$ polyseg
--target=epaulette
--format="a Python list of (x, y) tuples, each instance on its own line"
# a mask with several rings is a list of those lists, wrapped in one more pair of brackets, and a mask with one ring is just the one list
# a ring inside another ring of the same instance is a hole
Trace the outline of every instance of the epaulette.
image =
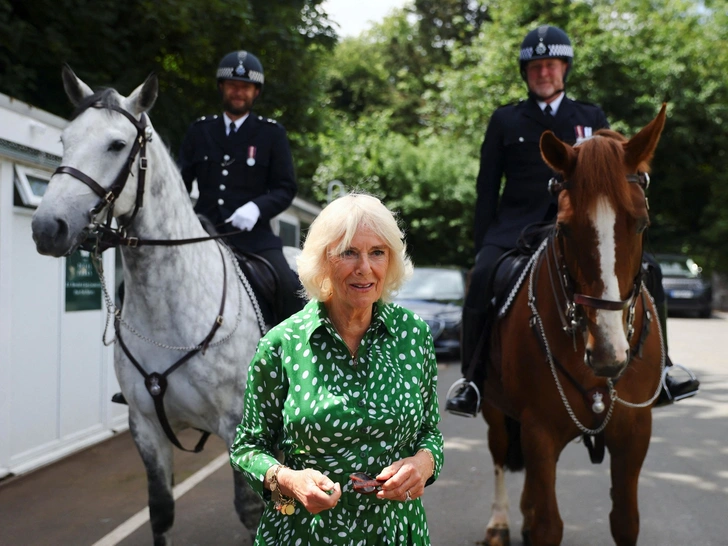
[(219, 115), (215, 114), (214, 115), (202, 116), (196, 119), (194, 123), (207, 122), (213, 121), (217, 119), (218, 119)]
[(259, 120), (265, 122), (275, 125), (278, 125), (278, 122), (275, 120), (271, 118), (265, 118), (261, 116), (258, 116)]

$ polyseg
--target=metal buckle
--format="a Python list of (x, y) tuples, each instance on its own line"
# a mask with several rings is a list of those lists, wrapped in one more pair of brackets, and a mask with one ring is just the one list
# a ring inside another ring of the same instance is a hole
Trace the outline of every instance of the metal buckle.
[(108, 204), (112, 203), (113, 201), (116, 197), (113, 191), (109, 191), (104, 197), (104, 201)]
[(223, 323), (223, 317), (219, 315), (218, 315), (216, 319), (216, 323), (219, 325), (222, 325)]
[(142, 170), (147, 170), (147, 158), (145, 157), (141, 157), (139, 163), (139, 169)]
[(126, 246), (133, 248), (137, 248), (139, 240), (137, 237), (130, 237), (126, 239)]

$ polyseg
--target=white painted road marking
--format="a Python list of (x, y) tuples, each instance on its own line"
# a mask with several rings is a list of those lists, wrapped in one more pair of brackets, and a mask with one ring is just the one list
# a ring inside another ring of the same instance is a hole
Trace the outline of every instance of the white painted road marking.
[[(115, 546), (147, 522), (149, 521), (149, 508), (144, 508), (94, 544), (92, 546)], [(222, 454), (200, 470), (178, 485), (173, 488), (173, 498), (176, 500), (189, 491), (224, 465), (229, 462), (229, 455), (227, 452)]]

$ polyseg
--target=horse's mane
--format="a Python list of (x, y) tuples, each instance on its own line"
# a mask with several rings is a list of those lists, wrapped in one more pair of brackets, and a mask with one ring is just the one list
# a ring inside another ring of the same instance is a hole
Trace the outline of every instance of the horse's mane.
[(71, 121), (75, 120), (80, 115), (91, 106), (98, 103), (106, 109), (107, 109), (111, 106), (120, 106), (119, 94), (113, 88), (105, 88), (97, 91), (91, 95), (86, 97), (79, 102), (71, 117)]
[(578, 158), (573, 172), (570, 177), (569, 191), (575, 213), (580, 221), (586, 221), (588, 214), (599, 197), (605, 197), (616, 210), (624, 210), (631, 216), (635, 216), (633, 201), (630, 197), (629, 184), (626, 177), (625, 152), (622, 144), (628, 140), (621, 134), (609, 129), (601, 129), (595, 133), (593, 137), (586, 140), (578, 145)]

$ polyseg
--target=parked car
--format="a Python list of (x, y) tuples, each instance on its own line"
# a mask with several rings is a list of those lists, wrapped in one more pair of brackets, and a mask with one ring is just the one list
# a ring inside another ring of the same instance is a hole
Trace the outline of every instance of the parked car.
[(695, 313), (700, 317), (706, 318), (711, 316), (712, 310), (712, 287), (710, 281), (703, 278), (701, 274), (702, 269), (690, 258), (684, 255), (676, 254), (656, 254), (655, 257), (661, 267), (663, 278), (663, 287), (666, 297), (668, 313), (676, 312), (686, 312)]
[(465, 273), (462, 269), (453, 267), (416, 267), (412, 277), (399, 291), (394, 302), (418, 314), (429, 326), (432, 334), (437, 355), (448, 358), (458, 358), (460, 353), (460, 344), (462, 309), (465, 293)]

